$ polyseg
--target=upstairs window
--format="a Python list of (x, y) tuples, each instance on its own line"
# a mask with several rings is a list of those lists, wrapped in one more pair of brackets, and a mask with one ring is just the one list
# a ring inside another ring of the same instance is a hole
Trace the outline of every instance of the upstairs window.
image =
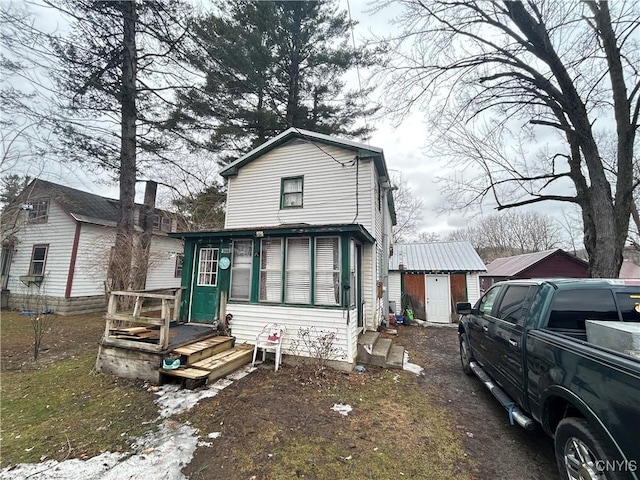
[(283, 177), (281, 185), (281, 209), (288, 208), (301, 208), (303, 205), (303, 176), (298, 177), (284, 178)]
[(44, 275), (45, 269), (46, 260), (48, 251), (48, 245), (34, 245), (31, 258), (29, 270), (28, 275)]
[(28, 219), (29, 223), (47, 223), (48, 219), (49, 200), (44, 200), (42, 201), (35, 202), (31, 205), (32, 209), (28, 210)]
[(171, 219), (168, 217), (160, 215), (153, 215), (153, 231), (171, 232)]

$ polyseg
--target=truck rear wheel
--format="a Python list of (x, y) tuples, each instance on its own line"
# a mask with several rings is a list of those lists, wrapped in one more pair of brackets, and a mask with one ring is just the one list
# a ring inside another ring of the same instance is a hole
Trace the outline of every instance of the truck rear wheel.
[(611, 466), (611, 460), (617, 457), (606, 445), (600, 434), (591, 427), (587, 421), (581, 418), (569, 417), (564, 419), (559, 423), (555, 433), (555, 453), (558, 466), (562, 480), (622, 480), (626, 478), (623, 473), (606, 467)]
[(473, 373), (470, 364), (473, 360), (473, 356), (471, 352), (466, 333), (459, 333), (459, 340), (460, 354), (461, 364), (463, 372), (467, 375), (472, 375)]

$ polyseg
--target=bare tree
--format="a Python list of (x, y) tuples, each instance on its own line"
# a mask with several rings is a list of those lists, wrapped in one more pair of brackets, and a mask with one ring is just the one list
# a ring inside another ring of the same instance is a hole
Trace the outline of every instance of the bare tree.
[(393, 197), (396, 214), (396, 224), (393, 228), (393, 242), (395, 243), (410, 240), (415, 234), (418, 226), (422, 218), (423, 203), (423, 199), (413, 195), (411, 188), (401, 173), (392, 173), (391, 177), (393, 188)]
[(501, 257), (547, 250), (558, 247), (561, 243), (560, 226), (549, 216), (534, 212), (505, 211), (501, 213), (488, 216), (482, 219), (477, 225), (454, 231), (448, 236), (449, 240), (456, 241), (465, 240), (471, 243), (485, 261), (489, 261)]
[(433, 232), (422, 231), (417, 234), (416, 239), (417, 242), (428, 243), (436, 242), (441, 241), (440, 235), (434, 232)]
[[(397, 111), (405, 112), (414, 107), (428, 107), (442, 127), (444, 143), (455, 145), (467, 140), (466, 156), (457, 156), (459, 170), (448, 191), (470, 205), (491, 202), (499, 210), (547, 201), (576, 203), (581, 210), (585, 246), (592, 276), (616, 277), (621, 266), (623, 249), (628, 231), (633, 192), (638, 180), (634, 176), (633, 162), (640, 109), (640, 49), (638, 43), (640, 7), (636, 2), (623, 1), (610, 4), (605, 1), (562, 2), (537, 0), (513, 1), (406, 0), (401, 3), (407, 8), (399, 23), (403, 30), (394, 45), (399, 50), (409, 42), (411, 47), (390, 59), (390, 86)], [(604, 158), (602, 138), (608, 121), (614, 128), (615, 158)], [(543, 136), (552, 132), (558, 144), (539, 151)], [(513, 132), (525, 142), (511, 150), (507, 147)], [(464, 126), (485, 126), (485, 132), (467, 135)], [(464, 175), (472, 170), (479, 173), (474, 176)]]

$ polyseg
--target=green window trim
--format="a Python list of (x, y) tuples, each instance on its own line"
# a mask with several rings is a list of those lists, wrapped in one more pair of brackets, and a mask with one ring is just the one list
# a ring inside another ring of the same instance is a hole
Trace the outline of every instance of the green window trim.
[[(304, 176), (297, 176), (293, 177), (285, 177), (281, 178), (280, 209), (288, 209), (303, 208), (304, 202)], [(300, 185), (297, 185), (298, 181)]]

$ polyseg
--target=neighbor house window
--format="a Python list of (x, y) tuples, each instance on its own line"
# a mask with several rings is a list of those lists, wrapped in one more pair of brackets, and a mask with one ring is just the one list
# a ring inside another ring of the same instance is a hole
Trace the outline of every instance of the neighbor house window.
[(32, 203), (32, 209), (28, 211), (28, 219), (29, 223), (47, 223), (48, 219), (49, 202), (47, 199), (42, 201)]
[(339, 296), (340, 292), (340, 269), (339, 238), (335, 237), (329, 238), (317, 238), (315, 242), (315, 286), (314, 290), (315, 304), (320, 305), (338, 305), (340, 300)]
[(153, 215), (153, 231), (171, 232), (171, 219), (168, 217), (160, 215)]
[(253, 240), (233, 240), (233, 248), (231, 270), (231, 281), (230, 298), (238, 300), (250, 300), (251, 284), (252, 250)]
[(295, 208), (303, 206), (303, 177), (294, 177), (290, 178), (282, 178), (281, 195), (281, 208)]
[(285, 298), (287, 303), (308, 304), (311, 302), (310, 294), (311, 288), (310, 247), (310, 238), (288, 238), (287, 245), (285, 281)]
[(34, 245), (32, 252), (31, 260), (29, 270), (29, 275), (44, 275), (45, 269), (46, 260), (48, 251), (48, 245)]
[(261, 243), (260, 289), (260, 293), (259, 300), (267, 302), (281, 302), (282, 298), (282, 239), (263, 239)]
[(174, 278), (181, 278), (183, 269), (184, 258), (184, 254), (176, 254), (176, 258), (174, 274)]
[(200, 251), (198, 277), (198, 286), (217, 286), (217, 281), (219, 253), (219, 248), (202, 248)]

